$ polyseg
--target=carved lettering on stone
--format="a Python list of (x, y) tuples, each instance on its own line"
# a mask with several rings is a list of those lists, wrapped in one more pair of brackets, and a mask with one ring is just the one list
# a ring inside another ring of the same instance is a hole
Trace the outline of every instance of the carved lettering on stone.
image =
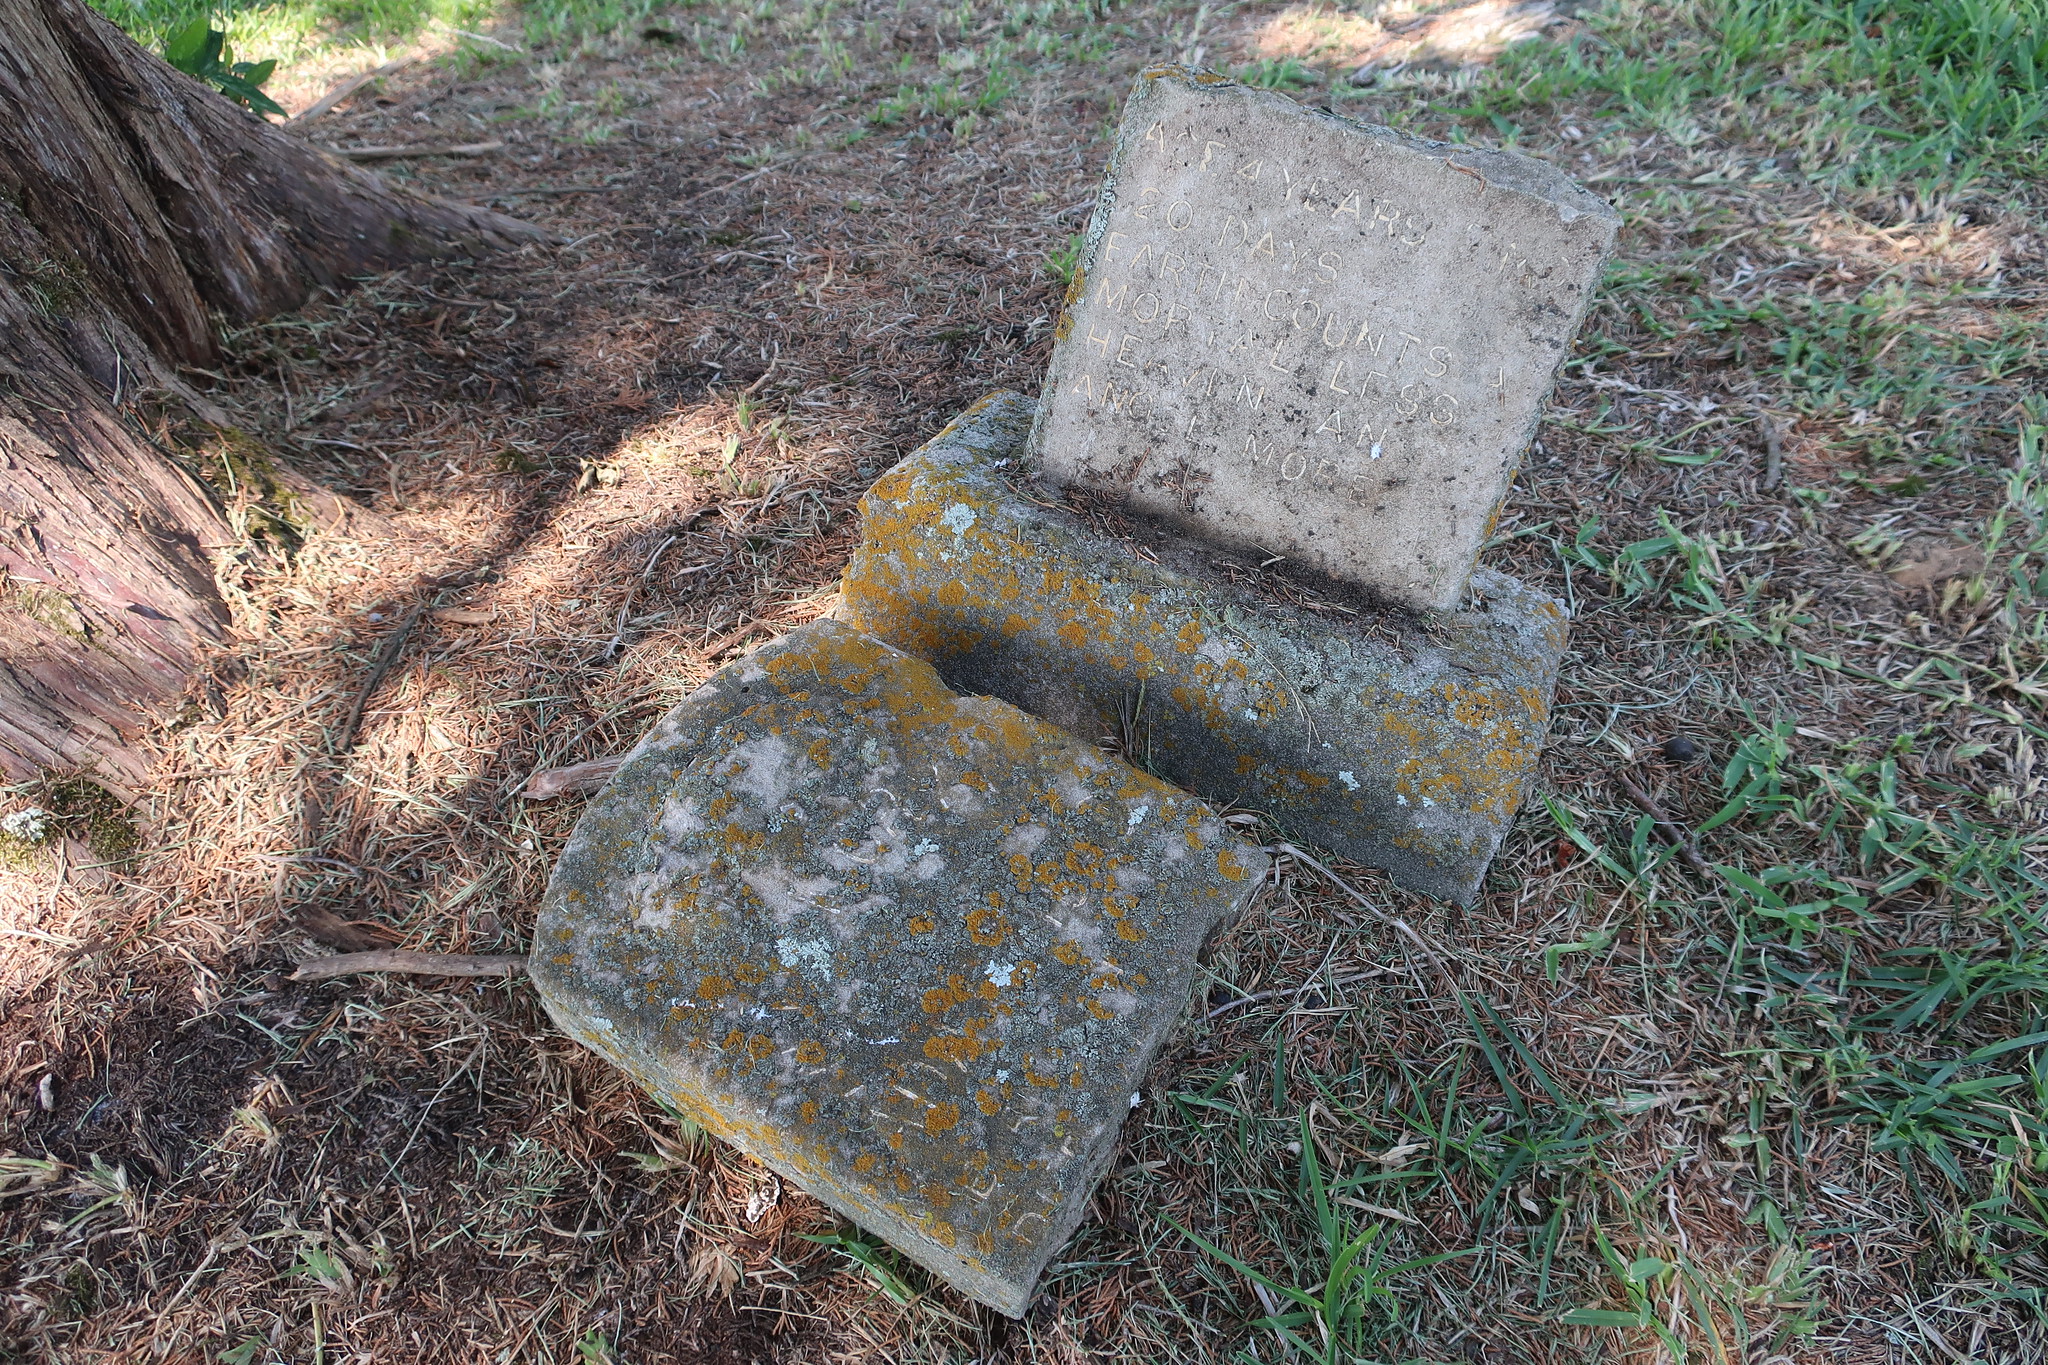
[(1609, 206), (1547, 165), (1519, 155), (1426, 142), (1302, 107), (1286, 97), (1172, 67), (1148, 70), (1131, 97), (1070, 295), (1029, 449), (1052, 480), (1122, 490), (1132, 506), (1209, 539), (1261, 548), (1418, 608), (1455, 608), (1599, 274), (1619, 221)]

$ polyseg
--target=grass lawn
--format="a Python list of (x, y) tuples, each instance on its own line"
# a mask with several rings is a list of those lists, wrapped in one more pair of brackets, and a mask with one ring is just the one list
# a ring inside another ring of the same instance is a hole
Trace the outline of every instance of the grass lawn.
[[(542, 221), (556, 246), (397, 274), (237, 335), (231, 368), (195, 378), (247, 436), (354, 499), (354, 521), (313, 528), (248, 475), (248, 447), (166, 417), (159, 433), (220, 490), (247, 542), (223, 569), (239, 639), (161, 738), (161, 777), (125, 819), (76, 783), (0, 793), (0, 815), (37, 804), (61, 837), (0, 842), (0, 1357), (55, 1361), (1395, 1361), (2048, 1361), (2048, 4), (2041, 0), (1620, 0), (1559, 8), (1443, 4), (541, 0), (275, 0), (224, 7), (236, 57), (282, 61), (271, 88), (296, 110), (347, 73), (417, 54), (306, 130), (336, 146), (495, 142), (486, 156), (392, 162), (394, 179)], [(868, 482), (988, 388), (1037, 390), (1071, 254), (1133, 73), (1162, 58), (1203, 63), (1376, 123), (1526, 152), (1561, 165), (1622, 210), (1623, 238), (1485, 558), (1569, 601), (1575, 627), (1540, 783), (1472, 911), (1402, 893), (1368, 868), (1286, 860), (1260, 905), (1214, 952), (1210, 990), (1131, 1117), (1115, 1169), (1029, 1318), (1013, 1325), (953, 1296), (758, 1167), (681, 1124), (552, 1031), (522, 985), (284, 978), (337, 918), (380, 941), (436, 951), (516, 951), (577, 803), (520, 801), (529, 771), (618, 753), (720, 662), (826, 608)], [(402, 640), (350, 754), (331, 743), (376, 656), (413, 605), (449, 610)], [(148, 44), (207, 7), (178, 0), (97, 0)], [(1414, 925), (1436, 960), (1407, 952), (1356, 899)], [(675, 536), (665, 575), (629, 592), (654, 546)]]

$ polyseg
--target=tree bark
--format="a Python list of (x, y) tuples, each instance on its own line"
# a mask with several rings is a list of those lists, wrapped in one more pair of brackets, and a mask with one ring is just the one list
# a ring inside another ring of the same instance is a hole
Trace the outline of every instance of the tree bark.
[(230, 535), (209, 488), (145, 435), (133, 412), (138, 399), (203, 411), (177, 370), (217, 360), (220, 323), (237, 324), (300, 305), (317, 289), (426, 258), (495, 249), (543, 238), (540, 230), (486, 210), (413, 196), (296, 139), (169, 67), (77, 0), (0, 1), (0, 771), (18, 781), (46, 768), (92, 769), (118, 786), (139, 781), (148, 765), (138, 741), (228, 625), (211, 560)]

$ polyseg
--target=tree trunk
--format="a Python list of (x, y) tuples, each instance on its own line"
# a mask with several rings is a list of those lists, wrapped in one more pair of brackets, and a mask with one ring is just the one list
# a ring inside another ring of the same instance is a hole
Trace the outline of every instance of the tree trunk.
[(221, 642), (228, 618), (210, 562), (229, 534), (209, 489), (143, 434), (130, 409), (138, 399), (192, 406), (177, 368), (216, 360), (219, 319), (235, 324), (302, 304), (315, 289), (417, 260), (541, 239), (539, 230), (491, 212), (407, 194), (270, 126), (146, 52), (78, 0), (0, 0), (0, 770), (18, 781), (46, 768), (90, 768), (120, 786), (140, 779), (147, 765), (136, 740), (180, 691), (206, 647)]

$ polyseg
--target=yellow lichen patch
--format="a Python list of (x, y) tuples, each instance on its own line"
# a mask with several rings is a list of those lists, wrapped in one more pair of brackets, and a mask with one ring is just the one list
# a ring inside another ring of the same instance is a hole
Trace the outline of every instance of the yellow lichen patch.
[(892, 1151), (901, 1151), (904, 1145), (905, 1138), (902, 1131), (898, 1130), (889, 1135), (887, 1142)]
[(978, 998), (992, 998), (996, 991), (984, 981), (979, 987), (970, 987), (962, 973), (949, 974), (944, 985), (927, 989), (921, 997), (922, 1010), (928, 1014), (941, 1014), (953, 1006)]
[(923, 1046), (924, 1055), (930, 1059), (968, 1063), (985, 1054), (995, 1052), (1001, 1046), (996, 1039), (981, 1037), (982, 1030), (992, 1024), (992, 1020), (977, 1019), (968, 1021), (961, 1034), (939, 1034), (928, 1038)]
[(873, 1171), (878, 1162), (878, 1157), (873, 1153), (862, 1153), (853, 1160), (852, 1167), (856, 1173), (865, 1175)]
[(966, 923), (970, 937), (976, 944), (987, 947), (998, 947), (1014, 930), (1014, 925), (997, 911), (990, 908), (978, 908), (967, 913)]
[(1125, 942), (1135, 943), (1143, 941), (1146, 936), (1131, 920), (1125, 919), (1116, 922), (1116, 932), (1118, 937)]
[(815, 1124), (819, 1114), (819, 1106), (816, 1101), (806, 1100), (799, 1107), (799, 1116), (801, 1121), (807, 1125)]
[(1091, 876), (1101, 867), (1107, 851), (1099, 846), (1083, 840), (1076, 840), (1064, 857), (1063, 862), (1068, 871), (1080, 876)]
[(1040, 1073), (1034, 1068), (1031, 1059), (1027, 1057), (1022, 1065), (1027, 1084), (1040, 1088), (1058, 1088), (1062, 1083), (1058, 1074), (1048, 1075)]
[(992, 1116), (1001, 1111), (1001, 1102), (985, 1087), (977, 1089), (975, 1093), (975, 1101), (981, 1113), (986, 1116)]
[(762, 1060), (773, 1054), (775, 1050), (774, 1041), (766, 1035), (756, 1033), (748, 1037), (746, 1047), (749, 1056), (756, 1060)]
[(759, 831), (749, 830), (737, 824), (728, 824), (722, 833), (729, 851), (756, 851), (766, 844), (766, 835)]
[(826, 1060), (826, 1051), (821, 1044), (813, 1040), (804, 1040), (799, 1042), (795, 1050), (796, 1061), (806, 1065), (820, 1065)]
[(907, 922), (908, 931), (913, 935), (922, 935), (930, 933), (935, 929), (935, 921), (928, 915), (918, 914), (912, 916)]
[(829, 740), (821, 738), (812, 743), (807, 750), (807, 755), (812, 762), (821, 767), (830, 768), (832, 760), (832, 750)]
[(954, 1128), (959, 1123), (961, 1115), (957, 1104), (949, 1101), (928, 1107), (924, 1116), (923, 1127), (928, 1134), (936, 1135)]
[(1062, 940), (1054, 944), (1052, 951), (1057, 960), (1070, 967), (1080, 967), (1087, 959), (1075, 940)]

